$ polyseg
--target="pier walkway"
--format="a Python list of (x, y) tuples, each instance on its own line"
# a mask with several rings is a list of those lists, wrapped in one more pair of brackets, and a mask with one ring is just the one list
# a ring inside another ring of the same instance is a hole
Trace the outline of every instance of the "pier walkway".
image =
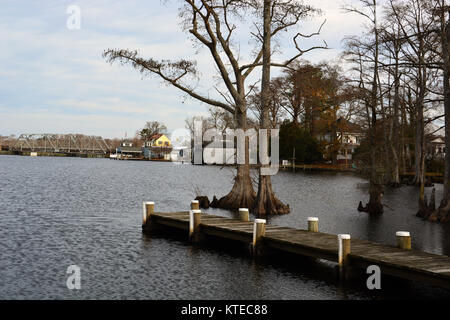
[(266, 221), (262, 219), (255, 219), (255, 221), (248, 221), (248, 209), (240, 209), (240, 219), (234, 219), (202, 213), (198, 208), (198, 203), (192, 202), (190, 211), (168, 213), (154, 212), (154, 202), (145, 202), (143, 208), (143, 232), (151, 232), (153, 227), (163, 226), (176, 229), (185, 234), (192, 241), (196, 241), (205, 236), (212, 236), (227, 240), (233, 240), (247, 244), (252, 248), (269, 249), (337, 262), (341, 268), (351, 267), (366, 268), (371, 265), (376, 265), (381, 268), (381, 273), (443, 287), (450, 288), (450, 257), (427, 253), (411, 249), (411, 239), (408, 232), (399, 232), (395, 235), (397, 239), (397, 247), (385, 245), (363, 240), (353, 239), (348, 235), (335, 235), (318, 232), (318, 218), (312, 218), (308, 219), (308, 230), (302, 230), (286, 227), (271, 225), (266, 225)]

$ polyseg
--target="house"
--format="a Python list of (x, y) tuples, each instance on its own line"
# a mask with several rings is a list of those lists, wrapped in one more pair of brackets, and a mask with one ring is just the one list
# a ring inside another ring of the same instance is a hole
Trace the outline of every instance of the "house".
[(148, 148), (151, 147), (171, 147), (171, 142), (169, 138), (163, 134), (155, 134), (145, 141), (144, 147)]
[(122, 147), (132, 147), (133, 145), (132, 141), (128, 140), (123, 140), (121, 144)]
[(317, 136), (318, 140), (324, 142), (326, 145), (326, 149), (330, 150), (333, 146), (332, 145), (333, 141), (335, 141), (339, 144), (334, 148), (337, 148), (337, 162), (340, 164), (352, 164), (352, 156), (355, 151), (360, 145), (361, 141), (364, 137), (364, 133), (362, 128), (358, 125), (342, 118), (336, 119), (335, 136), (335, 140), (333, 138), (333, 132), (329, 130), (321, 136)]
[(172, 151), (170, 155), (171, 161), (176, 162), (190, 162), (191, 158), (191, 157), (190, 153), (191, 149), (187, 147), (173, 147)]
[(123, 159), (132, 158), (142, 158), (143, 156), (143, 151), (141, 147), (134, 147), (132, 141), (128, 140), (124, 140), (118, 148), (116, 148), (116, 156), (115, 158)]
[(445, 142), (444, 137), (435, 135), (432, 135), (427, 137), (427, 158), (432, 159), (443, 159), (445, 156)]
[(148, 159), (171, 160), (172, 144), (170, 140), (166, 135), (162, 134), (155, 134), (144, 142), (143, 151), (144, 157)]

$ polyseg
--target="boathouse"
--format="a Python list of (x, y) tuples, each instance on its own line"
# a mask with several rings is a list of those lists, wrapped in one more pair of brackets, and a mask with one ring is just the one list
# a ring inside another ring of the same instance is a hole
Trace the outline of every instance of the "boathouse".
[(143, 151), (141, 147), (134, 147), (132, 141), (128, 140), (124, 140), (121, 144), (116, 150), (117, 157), (122, 159), (127, 158), (134, 158), (136, 159), (143, 158)]

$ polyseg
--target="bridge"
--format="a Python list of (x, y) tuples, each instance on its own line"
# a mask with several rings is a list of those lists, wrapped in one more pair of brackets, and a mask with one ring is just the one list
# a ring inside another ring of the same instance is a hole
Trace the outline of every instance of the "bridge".
[(111, 148), (103, 138), (99, 136), (90, 136), (79, 134), (21, 134), (19, 137), (12, 140), (9, 145), (10, 150), (15, 151), (24, 151), (58, 153), (78, 153), (101, 154), (106, 154), (110, 152)]

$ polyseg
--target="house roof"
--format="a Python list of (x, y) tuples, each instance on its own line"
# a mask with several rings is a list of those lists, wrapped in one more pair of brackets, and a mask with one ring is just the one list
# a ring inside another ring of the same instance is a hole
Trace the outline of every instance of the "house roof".
[(337, 130), (340, 131), (347, 132), (360, 133), (363, 131), (361, 127), (359, 125), (349, 121), (341, 117), (340, 118), (336, 120), (337, 126)]
[(431, 143), (440, 144), (445, 144), (445, 142), (444, 137), (440, 136), (432, 136), (430, 137), (430, 141)]
[(148, 140), (149, 141), (153, 141), (158, 139), (162, 136), (164, 135), (162, 134), (155, 134), (151, 136)]

